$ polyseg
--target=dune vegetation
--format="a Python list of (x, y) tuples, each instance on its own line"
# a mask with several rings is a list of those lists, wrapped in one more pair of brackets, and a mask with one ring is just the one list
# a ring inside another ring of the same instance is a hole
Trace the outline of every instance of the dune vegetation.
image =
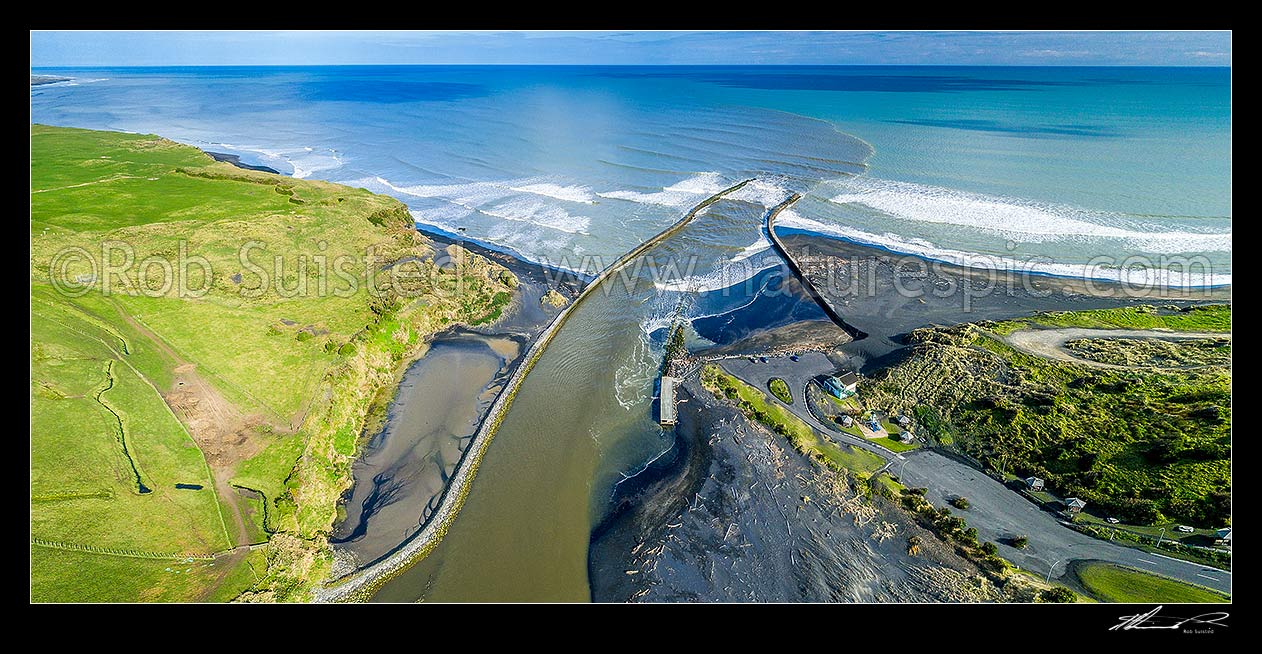
[[(1059, 496), (1085, 498), (1089, 511), (1141, 526), (1171, 520), (1207, 528), (1223, 527), (1230, 522), (1231, 404), (1231, 371), (1228, 359), (1203, 357), (1204, 344), (1192, 340), (1162, 342), (1159, 347), (1163, 358), (1194, 357), (1202, 366), (1185, 369), (1157, 369), (1144, 365), (1106, 369), (1028, 354), (1009, 345), (1000, 334), (1053, 320), (1056, 325), (1148, 327), (1159, 323), (1167, 329), (1221, 331), (1230, 327), (1230, 306), (1163, 312), (1147, 308), (1038, 315), (1030, 320), (914, 330), (910, 336), (911, 356), (881, 373), (865, 392), (869, 402), (916, 416), (919, 435), (961, 451), (991, 470), (1046, 479), (1047, 489)], [(1136, 360), (1148, 362), (1147, 349)]]

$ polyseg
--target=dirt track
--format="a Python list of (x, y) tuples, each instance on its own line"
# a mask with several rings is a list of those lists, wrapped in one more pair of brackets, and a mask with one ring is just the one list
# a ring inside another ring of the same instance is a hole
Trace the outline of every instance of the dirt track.
[[(1230, 332), (1176, 332), (1152, 330), (1066, 328), (1057, 329), (1026, 329), (1017, 331), (1002, 339), (1010, 345), (1028, 354), (1041, 357), (1094, 367), (1119, 370), (1152, 370), (1153, 366), (1126, 366), (1099, 362), (1077, 356), (1065, 348), (1065, 343), (1072, 340), (1092, 338), (1126, 338), (1133, 339), (1152, 338), (1168, 340), (1181, 340), (1211, 338), (1231, 338)], [(1188, 369), (1186, 368), (1167, 368), (1171, 369)]]

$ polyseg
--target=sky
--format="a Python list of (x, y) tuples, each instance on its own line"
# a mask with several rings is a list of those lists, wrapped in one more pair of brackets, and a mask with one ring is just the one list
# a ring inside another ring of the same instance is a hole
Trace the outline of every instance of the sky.
[(152, 31), (31, 31), (31, 67), (116, 66), (431, 64), (594, 64), (613, 65), (792, 64), (839, 65), (1113, 65), (1230, 66), (1232, 37), (1230, 31), (1020, 32), (916, 31), (912, 32), (776, 31), (772, 32), (722, 31), (665, 32), (661, 31), (423, 31), (401, 32), (363, 31)]

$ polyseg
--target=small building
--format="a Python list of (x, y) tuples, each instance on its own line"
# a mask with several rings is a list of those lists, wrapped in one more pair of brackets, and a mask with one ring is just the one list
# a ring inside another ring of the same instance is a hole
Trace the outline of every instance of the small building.
[(1232, 529), (1228, 527), (1216, 531), (1214, 544), (1231, 547), (1231, 535)]
[(1071, 513), (1078, 513), (1082, 511), (1087, 504), (1084, 500), (1074, 497), (1066, 499), (1067, 510)]
[(851, 427), (854, 423), (853, 417), (847, 414), (840, 416), (839, 421), (842, 426), (847, 428)]
[(1029, 490), (1034, 491), (1040, 491), (1044, 490), (1045, 482), (1043, 479), (1036, 476), (1031, 476), (1024, 480)]
[(909, 444), (913, 442), (915, 438), (914, 434), (910, 431), (903, 431), (899, 437), (900, 442), (905, 444)]
[(904, 415), (900, 415), (897, 419), (897, 424), (901, 427), (905, 429), (911, 424), (911, 420), (908, 416)]
[(676, 377), (664, 376), (661, 379), (661, 388), (659, 406), (659, 422), (663, 425), (675, 425), (677, 421), (677, 416), (675, 394), (676, 387), (679, 381)]
[(856, 392), (858, 377), (854, 372), (848, 371), (836, 376), (829, 376), (824, 379), (823, 385), (826, 390), (839, 399), (843, 399)]

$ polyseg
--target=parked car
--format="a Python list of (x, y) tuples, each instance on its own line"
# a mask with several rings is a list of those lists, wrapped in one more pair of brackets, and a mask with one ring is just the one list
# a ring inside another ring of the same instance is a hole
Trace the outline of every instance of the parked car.
[(1119, 524), (1120, 520), (1116, 518), (1112, 517), (1107, 517), (1106, 521), (1111, 524)]
[(1183, 533), (1191, 533), (1195, 531), (1192, 527), (1185, 525), (1178, 525), (1176, 528), (1177, 531)]
[(795, 354), (789, 357), (791, 361), (796, 362), (799, 360), (799, 357)]

